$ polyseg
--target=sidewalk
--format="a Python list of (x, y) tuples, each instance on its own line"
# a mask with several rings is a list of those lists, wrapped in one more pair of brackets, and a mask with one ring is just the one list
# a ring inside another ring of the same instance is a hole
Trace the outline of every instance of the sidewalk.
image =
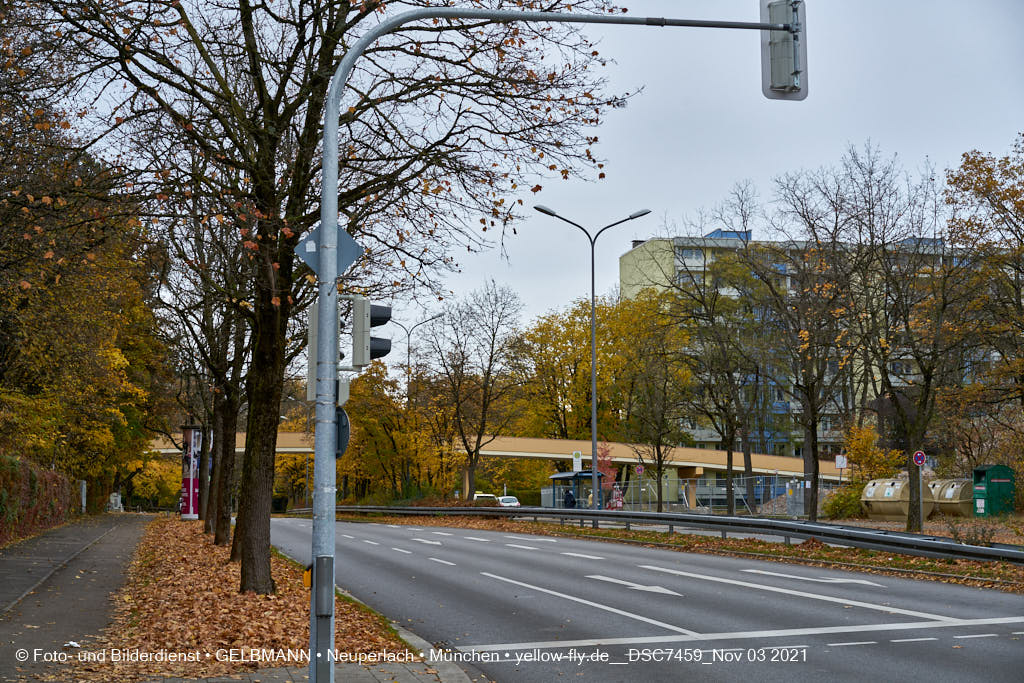
[[(110, 596), (124, 585), (126, 571), (145, 526), (153, 516), (122, 513), (88, 517), (0, 550), (0, 683), (11, 683), (43, 679), (58, 680), (64, 666), (30, 656), (23, 662), (25, 652), (64, 653), (75, 652), (63, 646), (73, 641), (84, 649), (109, 624), (113, 609)], [(398, 663), (367, 666), (351, 663), (338, 663), (335, 668), (335, 681), (349, 683), (469, 683), (470, 678), (453, 663)], [(308, 680), (308, 668), (266, 669), (219, 678), (187, 680), (295, 683)], [(423, 651), (429, 650), (431, 645), (399, 627), (400, 634), (410, 645)], [(153, 678), (146, 683), (184, 683), (184, 678)]]
[(18, 651), (62, 652), (65, 643), (74, 641), (84, 646), (88, 638), (99, 634), (108, 623), (112, 607), (108, 596), (124, 584), (124, 574), (149, 516), (130, 514), (108, 515), (88, 517), (0, 550), (0, 630), (0, 681), (22, 681), (56, 671), (56, 663), (33, 660), (19, 662)]

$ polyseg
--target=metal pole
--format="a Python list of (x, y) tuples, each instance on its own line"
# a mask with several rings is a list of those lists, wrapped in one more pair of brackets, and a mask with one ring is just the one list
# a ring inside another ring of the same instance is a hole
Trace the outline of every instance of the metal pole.
[[(319, 330), (317, 349), (317, 376), (313, 511), (313, 588), (311, 592), (310, 679), (316, 683), (334, 683), (334, 666), (329, 654), (333, 650), (334, 634), (333, 574), (335, 543), (334, 505), (336, 494), (333, 458), (336, 446), (335, 383), (337, 376), (337, 249), (339, 128), (341, 97), (355, 62), (373, 42), (407, 23), (421, 19), (460, 18), (502, 22), (512, 21), (720, 28), (795, 31), (797, 27), (787, 24), (690, 20), (644, 17), (450, 8), (423, 8), (402, 13), (383, 21), (370, 29), (349, 48), (333, 75), (325, 104), (322, 156), (321, 211), (321, 240), (318, 257), (321, 269), (319, 287)], [(318, 591), (331, 589), (330, 599), (317, 600)], [(317, 571), (331, 572), (331, 576), (317, 580)]]
[[(593, 235), (582, 226), (560, 215), (550, 208), (540, 205), (535, 205), (535, 210), (566, 222), (582, 231), (588, 239), (591, 249), (591, 392), (592, 488), (593, 493), (591, 507), (596, 510), (601, 508), (601, 496), (597, 464), (597, 396), (596, 325), (595, 257), (596, 241), (604, 231), (625, 222), (647, 215), (651, 211), (646, 209), (638, 211), (625, 218), (605, 226)], [(598, 522), (594, 519), (593, 525), (596, 529)]]
[[(597, 457), (598, 453), (597, 446), (597, 387), (596, 380), (597, 376), (596, 343), (596, 303), (595, 280), (595, 238), (590, 238), (591, 266), (591, 336), (590, 344), (591, 348), (591, 420), (592, 454), (591, 464), (592, 474), (592, 501), (591, 508), (595, 510), (602, 509)], [(596, 518), (593, 522), (593, 527), (597, 528)]]

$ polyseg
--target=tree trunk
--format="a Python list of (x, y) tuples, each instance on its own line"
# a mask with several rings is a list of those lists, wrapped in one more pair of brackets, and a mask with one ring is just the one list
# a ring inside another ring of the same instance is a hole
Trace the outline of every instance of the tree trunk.
[(817, 431), (816, 426), (809, 428), (805, 426), (804, 459), (805, 482), (810, 482), (810, 488), (806, 489), (807, 483), (805, 483), (805, 513), (810, 521), (817, 521), (818, 491), (819, 472)]
[[(220, 480), (222, 476), (223, 458), (214, 456), (214, 466), (209, 488), (204, 528), (204, 533), (214, 534), (216, 529), (219, 516), (218, 498), (220, 491)], [(223, 429), (223, 395), (219, 392), (215, 392), (213, 402), (212, 429), (211, 455), (215, 454), (215, 448), (219, 449), (224, 438)]]
[(221, 464), (221, 473), (217, 498), (218, 507), (214, 543), (221, 546), (227, 545), (231, 536), (232, 497), (237, 483), (236, 452), (236, 435), (239, 399), (237, 393), (227, 392), (222, 421), (222, 437), (219, 443), (219, 460)]
[(464, 489), (463, 494), (463, 500), (472, 501), (475, 493), (475, 482), (476, 464), (475, 458), (468, 462), (463, 471), (463, 485)]
[(275, 307), (268, 301), (258, 301), (258, 315), (254, 336), (253, 360), (247, 381), (249, 407), (244, 466), (242, 472), (239, 517), (244, 522), (240, 528), (241, 592), (253, 591), (260, 594), (274, 593), (275, 588), (270, 569), (270, 517), (273, 492), (277, 434), (284, 368), (284, 304)]

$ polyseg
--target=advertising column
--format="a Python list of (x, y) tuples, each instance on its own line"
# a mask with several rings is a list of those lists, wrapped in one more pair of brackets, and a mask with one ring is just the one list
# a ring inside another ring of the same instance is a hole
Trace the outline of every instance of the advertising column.
[(181, 520), (199, 520), (199, 479), (198, 464), (201, 447), (202, 431), (201, 426), (183, 426), (182, 491)]

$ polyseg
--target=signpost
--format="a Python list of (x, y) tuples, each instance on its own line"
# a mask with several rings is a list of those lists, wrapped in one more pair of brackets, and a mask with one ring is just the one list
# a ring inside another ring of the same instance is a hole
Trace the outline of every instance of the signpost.
[(843, 470), (848, 466), (847, 456), (842, 454), (837, 454), (835, 457), (835, 467), (839, 470), (840, 474), (839, 478), (840, 486), (842, 483)]
[(582, 467), (582, 455), (581, 451), (573, 451), (573, 472), (581, 472), (583, 468)]
[(918, 475), (919, 485), (919, 515), (922, 531), (924, 525), (923, 502), (923, 467), (926, 461), (926, 457), (924, 451), (918, 450), (913, 455), (913, 462), (919, 469)]

